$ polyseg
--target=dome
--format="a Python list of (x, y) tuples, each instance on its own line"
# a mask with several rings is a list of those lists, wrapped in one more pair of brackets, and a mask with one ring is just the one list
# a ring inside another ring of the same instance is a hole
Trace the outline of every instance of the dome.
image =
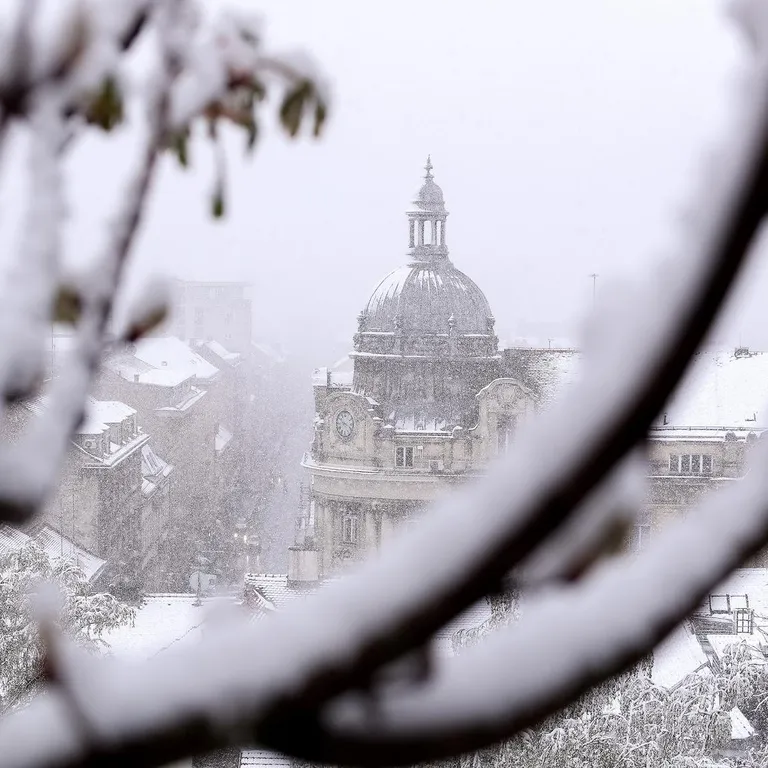
[(399, 328), (410, 333), (446, 333), (452, 328), (458, 334), (492, 334), (493, 320), (491, 309), (485, 296), (478, 286), (447, 259), (436, 262), (421, 262), (401, 267), (393, 271), (380, 282), (369, 299), (362, 316), (365, 331), (393, 332)]
[(436, 212), (445, 212), (445, 205), (443, 191), (434, 181), (432, 170), (433, 166), (431, 160), (431, 156), (428, 156), (425, 167), (426, 173), (424, 182), (413, 201), (417, 211)]
[(442, 189), (434, 181), (431, 177), (428, 177), (425, 182), (418, 191), (416, 198), (413, 202), (417, 209), (436, 212), (445, 210), (445, 204)]

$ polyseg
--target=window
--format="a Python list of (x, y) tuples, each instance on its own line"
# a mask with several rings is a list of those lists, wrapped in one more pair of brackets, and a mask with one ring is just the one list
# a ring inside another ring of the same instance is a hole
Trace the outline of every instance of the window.
[(413, 454), (414, 450), (413, 447), (396, 447), (396, 467), (413, 467)]
[(744, 608), (739, 608), (734, 611), (735, 625), (737, 634), (752, 634), (752, 611)]
[(344, 543), (357, 543), (358, 539), (358, 516), (349, 514), (344, 516), (342, 523), (342, 531)]
[(633, 552), (640, 552), (647, 546), (650, 539), (651, 531), (650, 525), (633, 525), (630, 543), (630, 550)]
[(499, 454), (505, 452), (510, 446), (515, 425), (515, 418), (512, 416), (499, 416), (497, 422), (497, 446)]
[(708, 475), (713, 473), (713, 459), (711, 455), (705, 454), (692, 454), (674, 455), (669, 456), (669, 470), (671, 474), (694, 475)]

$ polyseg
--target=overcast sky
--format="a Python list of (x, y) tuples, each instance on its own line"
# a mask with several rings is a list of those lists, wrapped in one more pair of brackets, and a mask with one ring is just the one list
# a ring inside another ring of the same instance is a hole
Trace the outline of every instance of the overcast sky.
[[(194, 279), (240, 279), (252, 282), (258, 334), (278, 338), (297, 348), (312, 344), (320, 364), (353, 334), (356, 316), (379, 279), (406, 260), (407, 232), (404, 212), (419, 186), (427, 153), (432, 155), (435, 179), (443, 188), (450, 216), (448, 243), (454, 264), (477, 281), (490, 300), (500, 335), (577, 336), (580, 316), (591, 305), (591, 273), (599, 272), (598, 293), (609, 290), (613, 280), (647, 270), (671, 234), (677, 214), (693, 186), (702, 155), (721, 137), (733, 75), (743, 51), (720, 3), (695, 0), (572, 0), (529, 2), (419, 0), (375, 6), (349, 0), (266, 0), (252, 5), (264, 11), (268, 39), (275, 48), (304, 48), (316, 58), (331, 81), (335, 103), (324, 139), (287, 142), (270, 122), (254, 159), (244, 162), (240, 135), (229, 141), (229, 211), (221, 224), (207, 216), (211, 166), (206, 145), (193, 150), (194, 172), (182, 173), (172, 162), (165, 163), (135, 258), (135, 278), (155, 269)], [(70, 251), (90, 254), (98, 247), (99, 226), (120, 189), (120, 170), (130, 154), (114, 143), (90, 141), (78, 148), (69, 167), (76, 220), (69, 232)], [(739, 297), (739, 316), (730, 323), (727, 339), (768, 347), (768, 269), (755, 265)], [(5, 182), (4, 200), (18, 188)]]

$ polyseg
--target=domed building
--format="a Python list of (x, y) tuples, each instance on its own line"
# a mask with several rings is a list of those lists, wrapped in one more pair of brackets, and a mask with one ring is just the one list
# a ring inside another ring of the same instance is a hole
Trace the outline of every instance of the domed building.
[(447, 213), (443, 193), (434, 179), (428, 157), (425, 178), (408, 212), (408, 260), (381, 280), (360, 312), (351, 354), (352, 372), (335, 368), (316, 370), (314, 380), (316, 413), (312, 446), (302, 462), (311, 474), (310, 506), (301, 520), (297, 545), (291, 549), (291, 572), (294, 581), (322, 579), (336, 574), (348, 561), (357, 561), (383, 544), (443, 490), (482, 470), (489, 460), (505, 448), (519, 420), (534, 410), (534, 394), (516, 380), (501, 377), (501, 361), (491, 308), (481, 289), (451, 262), (446, 238)]

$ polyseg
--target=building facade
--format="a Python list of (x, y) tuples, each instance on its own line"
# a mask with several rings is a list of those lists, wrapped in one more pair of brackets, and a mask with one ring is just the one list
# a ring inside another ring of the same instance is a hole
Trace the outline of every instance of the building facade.
[(228, 350), (242, 354), (249, 353), (252, 340), (252, 308), (248, 284), (239, 282), (195, 282), (178, 280), (173, 283), (173, 310), (170, 328), (172, 334), (183, 340), (217, 341)]
[(493, 314), (483, 291), (451, 262), (446, 239), (447, 212), (442, 191), (435, 182), (428, 159), (424, 180), (407, 215), (407, 261), (380, 281), (358, 317), (358, 331), (353, 338), (352, 375), (322, 368), (314, 373), (315, 415), (313, 443), (302, 464), (310, 471), (310, 504), (300, 524), (297, 545), (290, 553), (293, 573), (324, 579), (379, 547), (440, 493), (480, 472), (487, 462), (505, 448), (519, 421), (534, 412), (533, 394), (517, 380), (503, 376)]
[[(648, 467), (646, 504), (638, 514), (630, 545), (633, 550), (640, 550), (668, 523), (688, 513), (705, 494), (737, 481), (748, 471), (750, 450), (768, 427), (765, 405), (768, 400), (768, 354), (743, 348), (732, 349), (705, 349), (696, 355), (691, 370), (659, 417), (649, 430), (645, 448)], [(502, 370), (505, 375), (515, 378), (532, 391), (540, 407), (544, 407), (578, 379), (582, 356), (578, 350), (521, 347), (503, 350)], [(752, 563), (764, 565), (768, 561), (764, 553)]]

